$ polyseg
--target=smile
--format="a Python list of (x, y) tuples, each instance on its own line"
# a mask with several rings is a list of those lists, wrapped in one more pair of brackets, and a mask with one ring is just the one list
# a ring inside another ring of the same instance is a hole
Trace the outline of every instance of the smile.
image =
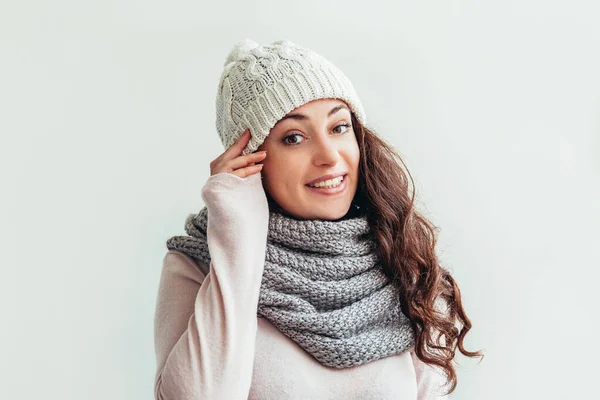
[(317, 187), (305, 185), (311, 191), (319, 194), (330, 195), (338, 194), (344, 192), (347, 187), (347, 174), (339, 178), (332, 179), (327, 186), (323, 187)]

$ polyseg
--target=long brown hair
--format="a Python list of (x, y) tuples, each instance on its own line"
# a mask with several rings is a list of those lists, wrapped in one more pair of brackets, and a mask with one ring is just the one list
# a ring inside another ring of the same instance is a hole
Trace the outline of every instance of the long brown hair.
[[(415, 208), (415, 192), (413, 179), (397, 151), (369, 128), (361, 124), (352, 112), (352, 124), (361, 152), (358, 189), (354, 200), (366, 215), (377, 244), (377, 254), (387, 275), (400, 287), (402, 311), (410, 320), (416, 336), (415, 353), (423, 362), (441, 367), (450, 386), (448, 393), (453, 393), (457, 384), (457, 377), (453, 362), (457, 347), (463, 355), (470, 357), (483, 356), (481, 351), (471, 352), (464, 349), (464, 339), (472, 325), (463, 307), (459, 287), (448, 271), (441, 266), (435, 251), (437, 240), (437, 228)], [(408, 177), (413, 185), (410, 193)]]
[[(344, 218), (362, 214), (367, 216), (371, 232), (375, 239), (377, 254), (385, 273), (400, 287), (402, 312), (410, 319), (415, 336), (415, 354), (423, 362), (441, 367), (447, 380), (451, 384), (448, 394), (456, 389), (457, 377), (453, 362), (457, 347), (463, 355), (470, 357), (483, 356), (481, 352), (469, 352), (464, 347), (464, 338), (472, 326), (464, 310), (458, 285), (448, 271), (441, 266), (435, 252), (437, 237), (436, 227), (415, 209), (414, 180), (396, 150), (382, 139), (371, 129), (361, 124), (352, 112), (352, 125), (361, 153), (358, 188), (353, 201), (353, 206)], [(266, 193), (270, 208), (279, 212), (286, 212)], [(409, 177), (413, 189), (409, 192)]]

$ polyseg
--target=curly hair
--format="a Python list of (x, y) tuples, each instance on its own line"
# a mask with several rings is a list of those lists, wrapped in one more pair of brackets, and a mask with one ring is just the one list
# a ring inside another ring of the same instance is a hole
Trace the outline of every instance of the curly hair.
[[(457, 383), (456, 371), (452, 364), (457, 347), (464, 356), (484, 358), (481, 351), (471, 352), (464, 348), (464, 339), (472, 325), (464, 310), (458, 285), (449, 272), (441, 266), (435, 251), (437, 240), (437, 228), (415, 209), (415, 192), (413, 179), (397, 151), (369, 128), (361, 124), (352, 113), (352, 122), (361, 153), (358, 188), (354, 200), (366, 214), (377, 245), (377, 252), (385, 272), (401, 289), (401, 304), (403, 313), (408, 317), (415, 333), (415, 354), (423, 362), (441, 367), (447, 380), (451, 385), (447, 395), (455, 390)], [(407, 175), (412, 183), (412, 189), (409, 193)]]

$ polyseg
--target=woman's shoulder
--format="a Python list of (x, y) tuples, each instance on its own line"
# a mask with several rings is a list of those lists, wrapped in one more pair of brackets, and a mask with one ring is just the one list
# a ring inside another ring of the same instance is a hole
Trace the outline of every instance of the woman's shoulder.
[(428, 393), (426, 398), (445, 399), (450, 399), (447, 397), (441, 396), (442, 392), (446, 389), (445, 385), (447, 384), (446, 379), (439, 367), (425, 363), (417, 356), (414, 346), (411, 346), (409, 352), (412, 359), (417, 381), (417, 384), (419, 393)]

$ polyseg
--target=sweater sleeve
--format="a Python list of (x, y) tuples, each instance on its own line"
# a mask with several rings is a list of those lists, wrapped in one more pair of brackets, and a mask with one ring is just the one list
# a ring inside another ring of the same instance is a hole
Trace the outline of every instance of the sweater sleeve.
[(425, 363), (418, 358), (413, 347), (410, 352), (415, 370), (417, 383), (417, 400), (450, 400), (449, 395), (442, 396), (444, 388), (445, 381), (444, 377), (438, 368)]
[(268, 205), (259, 172), (244, 179), (228, 173), (220, 173), (209, 177), (201, 192), (208, 210), (207, 242), (211, 259), (210, 271), (204, 276), (190, 258), (178, 252), (168, 252), (163, 261), (155, 312), (154, 331), (157, 366), (155, 380), (155, 400), (225, 399), (247, 399), (251, 386), (257, 328), (257, 308), (265, 256), (268, 225)]

